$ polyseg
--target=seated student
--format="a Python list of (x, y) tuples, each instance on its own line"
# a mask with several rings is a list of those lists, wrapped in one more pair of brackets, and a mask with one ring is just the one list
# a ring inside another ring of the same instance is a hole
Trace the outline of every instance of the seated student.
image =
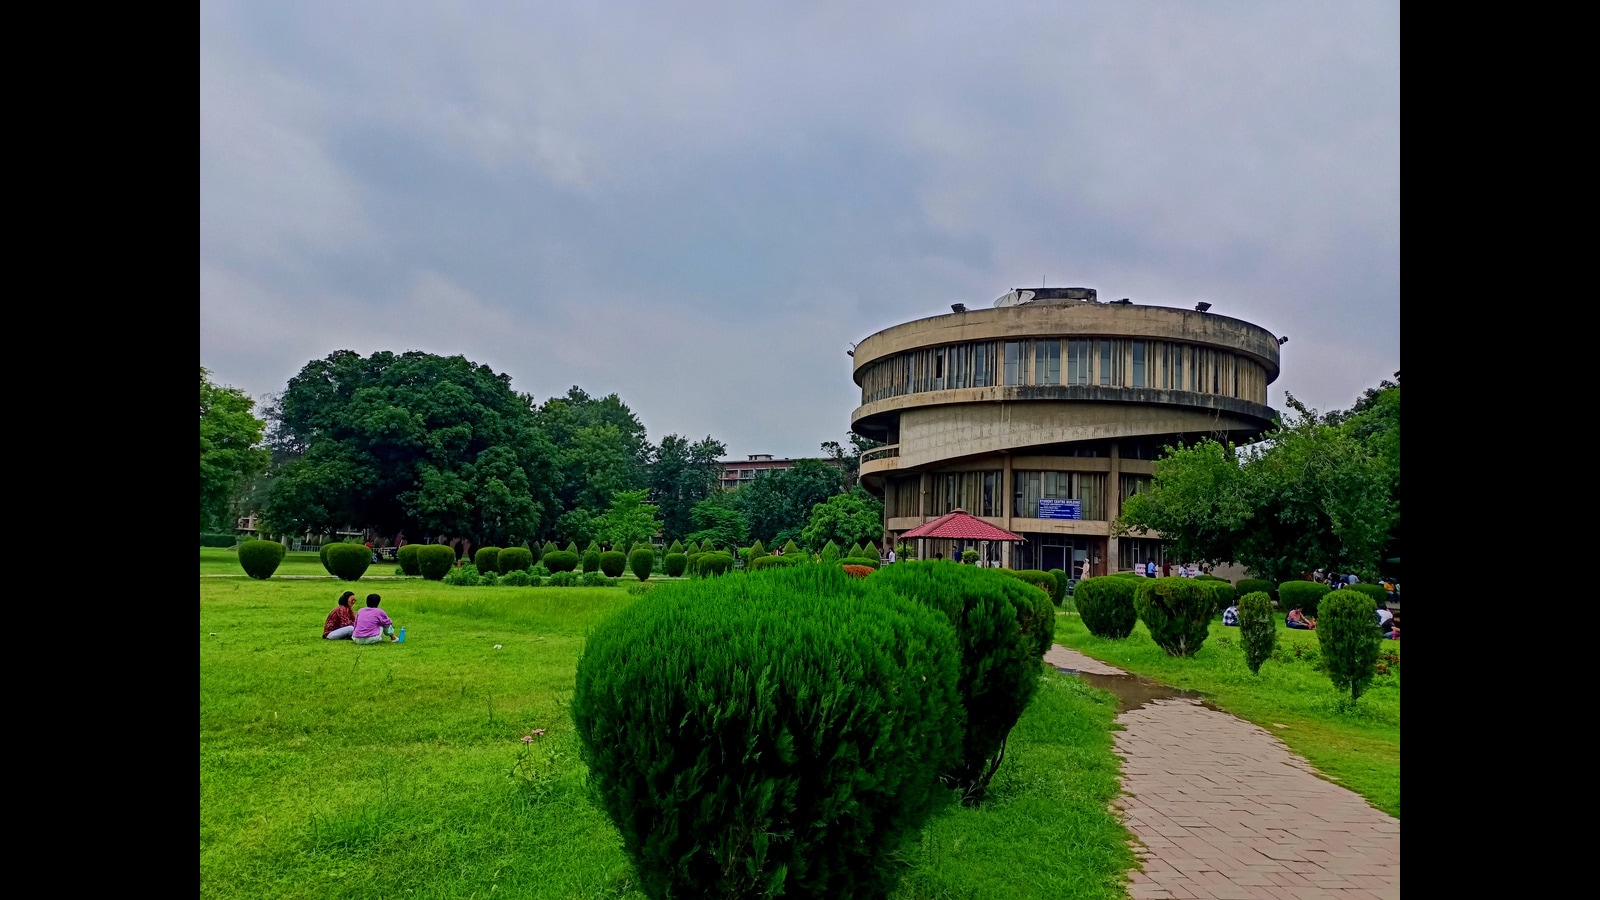
[(1239, 625), (1238, 616), (1239, 612), (1238, 607), (1238, 602), (1236, 599), (1233, 604), (1224, 610), (1222, 621), (1223, 626), (1237, 627)]
[(350, 602), (354, 595), (352, 591), (346, 591), (338, 599), (336, 607), (329, 613), (325, 621), (323, 635), (324, 639), (332, 640), (349, 639), (353, 634), (356, 618), (350, 607)]
[(378, 608), (381, 601), (381, 596), (375, 593), (367, 595), (366, 608), (361, 609), (356, 615), (356, 622), (352, 637), (355, 644), (373, 644), (380, 643), (386, 635), (392, 640), (398, 640), (393, 623), (384, 611)]
[(1391, 620), (1387, 631), (1385, 631), (1383, 637), (1386, 639), (1399, 640), (1400, 636), (1400, 625), (1398, 616), (1394, 616)]
[(1393, 618), (1393, 613), (1386, 608), (1378, 607), (1375, 612), (1377, 623), (1381, 631), (1388, 631), (1390, 623)]
[(1308, 630), (1314, 630), (1315, 626), (1315, 620), (1306, 617), (1300, 608), (1296, 607), (1287, 614), (1286, 621), (1287, 627), (1291, 629)]

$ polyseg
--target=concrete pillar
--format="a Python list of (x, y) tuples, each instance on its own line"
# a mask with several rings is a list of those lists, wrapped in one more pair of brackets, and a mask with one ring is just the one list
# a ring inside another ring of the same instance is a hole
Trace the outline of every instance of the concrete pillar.
[[(1004, 507), (1004, 528), (1008, 531), (1013, 531), (1012, 525), (1013, 503), (1013, 480), (1012, 455), (1006, 451), (1003, 455), (1004, 465), (1002, 482), (1003, 486), (1002, 493)], [(1001, 564), (1003, 568), (1013, 568), (1013, 555), (1015, 544), (1009, 541), (1002, 544), (1001, 555)]]
[[(918, 509), (919, 524), (926, 524), (928, 520), (928, 512), (929, 476), (927, 472), (919, 474), (919, 493), (917, 511)], [(918, 560), (928, 560), (927, 542), (926, 538), (918, 538)]]
[[(1120, 441), (1110, 441), (1110, 468), (1107, 478), (1107, 494), (1105, 505), (1108, 517), (1108, 535), (1110, 530), (1109, 525), (1120, 513)], [(1118, 538), (1109, 535), (1106, 542), (1106, 551), (1104, 573), (1109, 574), (1117, 571), (1118, 552)]]

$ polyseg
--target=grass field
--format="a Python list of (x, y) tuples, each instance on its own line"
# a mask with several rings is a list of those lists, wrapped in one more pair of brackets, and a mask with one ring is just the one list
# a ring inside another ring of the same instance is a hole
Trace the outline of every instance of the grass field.
[[(202, 897), (640, 897), (610, 821), (590, 801), (565, 704), (587, 630), (636, 599), (620, 588), (456, 588), (415, 580), (372, 583), (393, 619), (407, 628), (407, 643), (364, 646), (320, 640), (322, 619), (343, 587), (343, 583), (200, 578), (200, 868)], [(1123, 874), (1133, 863), (1124, 830), (1107, 808), (1117, 793), (1117, 761), (1111, 751), (1112, 697), (1050, 671), (1033, 706), (1013, 733), (1008, 755), (982, 810), (946, 805), (906, 854), (909, 870), (896, 897), (1122, 897)], [(228, 551), (202, 551), (202, 574), (209, 565), (238, 564)], [(322, 571), (315, 554), (290, 554), (289, 563)], [(535, 728), (546, 733), (527, 746), (519, 740)]]
[[(1091, 636), (1077, 616), (1059, 617), (1055, 642), (1134, 673), (1150, 677), (1172, 686), (1199, 691), (1225, 710), (1270, 730), (1327, 776), (1360, 794), (1376, 807), (1397, 817), (1400, 813), (1400, 680), (1398, 664), (1377, 679), (1353, 707), (1333, 686), (1326, 674), (1314, 668), (1309, 656), (1294, 657), (1294, 647), (1308, 652), (1319, 647), (1315, 631), (1291, 631), (1279, 622), (1278, 646), (1289, 659), (1265, 661), (1258, 676), (1250, 674), (1238, 642), (1239, 629), (1213, 623), (1206, 643), (1193, 659), (1170, 658), (1152, 641), (1143, 623), (1138, 624), (1130, 637), (1120, 642)], [(1383, 649), (1399, 653), (1399, 641), (1383, 641)]]

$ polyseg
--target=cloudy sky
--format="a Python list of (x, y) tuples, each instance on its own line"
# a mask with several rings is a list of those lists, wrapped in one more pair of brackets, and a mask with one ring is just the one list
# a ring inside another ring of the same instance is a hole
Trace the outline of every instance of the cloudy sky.
[(1197, 300), (1290, 337), (1270, 401), (1281, 408), (1284, 389), (1318, 408), (1341, 407), (1399, 368), (1398, 3), (617, 3), (391, 3), (202, 3), (200, 50), (200, 353), (215, 378), (261, 397), (328, 352), (420, 349), (486, 363), (541, 399), (578, 384), (593, 394), (620, 393), (657, 439), (669, 433), (721, 438), (732, 454), (816, 455), (820, 441), (843, 440), (858, 399), (845, 349), (876, 330), (1037, 284), (1097, 287), (1102, 297), (1190, 308)]

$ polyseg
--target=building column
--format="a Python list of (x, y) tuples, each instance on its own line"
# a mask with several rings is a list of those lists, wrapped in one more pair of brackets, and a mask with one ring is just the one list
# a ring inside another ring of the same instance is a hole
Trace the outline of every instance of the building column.
[[(1002, 482), (1002, 495), (1004, 506), (1004, 528), (1008, 531), (1013, 531), (1012, 524), (1013, 502), (1013, 480), (1012, 457), (1009, 452), (1003, 452), (1004, 466)], [(1015, 546), (1014, 542), (1007, 541), (1003, 543), (1001, 550), (1001, 564), (1003, 568), (1013, 568), (1013, 555)]]
[[(929, 478), (927, 471), (919, 474), (919, 493), (917, 510), (920, 524), (926, 524), (928, 520), (927, 516), (928, 508)], [(924, 561), (928, 559), (926, 538), (918, 538), (918, 559)]]
[(1120, 442), (1113, 439), (1110, 443), (1110, 468), (1107, 479), (1107, 493), (1105, 507), (1107, 511), (1107, 537), (1105, 542), (1106, 554), (1104, 562), (1103, 574), (1110, 574), (1116, 571), (1119, 550), (1118, 540), (1112, 533), (1111, 524), (1120, 514)]

